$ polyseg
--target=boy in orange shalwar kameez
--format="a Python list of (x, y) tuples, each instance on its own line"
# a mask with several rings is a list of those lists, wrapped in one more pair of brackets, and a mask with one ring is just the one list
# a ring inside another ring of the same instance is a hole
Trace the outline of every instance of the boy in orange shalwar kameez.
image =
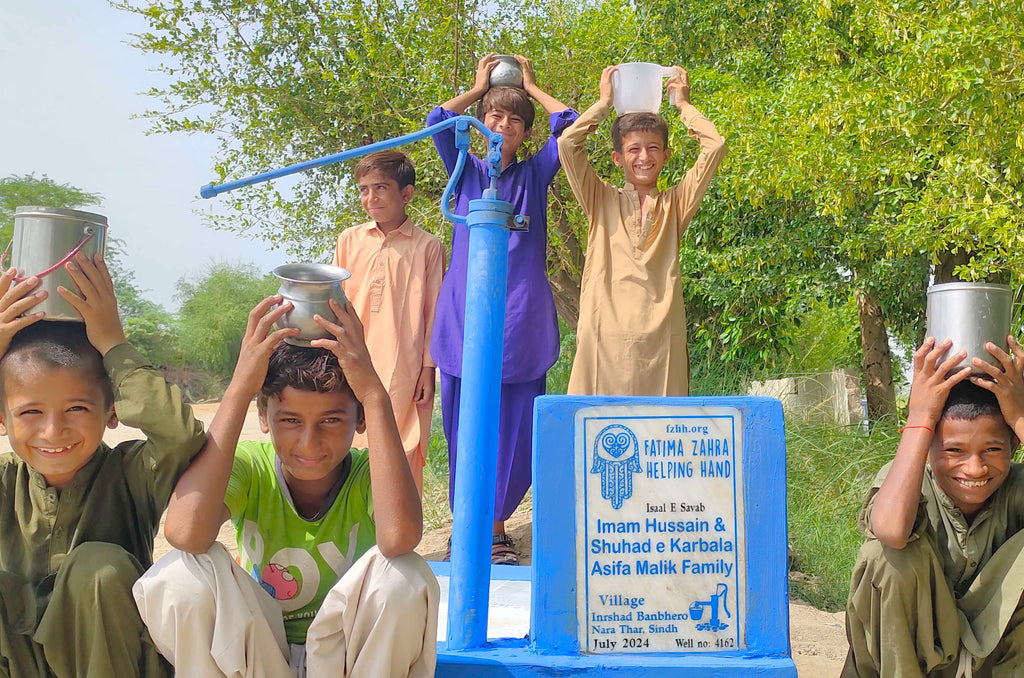
[[(371, 221), (345, 230), (338, 237), (333, 264), (352, 271), (352, 276), (343, 284), (346, 294), (364, 327), (365, 339), (373, 365), (389, 394), (403, 444), (418, 491), (422, 494), (422, 472), (428, 447), (435, 386), (435, 367), (430, 355), (430, 340), (444, 265), (443, 245), (439, 239), (413, 224), (406, 214), (406, 206), (414, 192), (415, 170), (410, 160), (400, 152), (390, 150), (369, 154), (357, 164), (354, 174), (358, 183), (361, 202)], [(357, 434), (352, 446), (366, 447), (365, 434)]]

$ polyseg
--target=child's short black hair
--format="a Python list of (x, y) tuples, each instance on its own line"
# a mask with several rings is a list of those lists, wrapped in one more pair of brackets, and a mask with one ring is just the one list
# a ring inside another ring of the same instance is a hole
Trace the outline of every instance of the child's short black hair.
[(487, 112), (494, 110), (506, 111), (522, 118), (526, 130), (532, 129), (536, 114), (536, 110), (532, 101), (525, 91), (517, 87), (492, 87), (483, 95), (477, 107), (477, 118), (483, 121)]
[(614, 151), (622, 153), (623, 140), (628, 134), (636, 132), (653, 132), (661, 136), (664, 148), (668, 149), (668, 127), (664, 119), (658, 114), (646, 112), (638, 112), (634, 113), (628, 113), (617, 117), (611, 126), (611, 137)]
[(969, 381), (963, 381), (954, 386), (951, 390), (944, 406), (940, 420), (950, 419), (972, 421), (980, 417), (987, 416), (994, 417), (1005, 424), (1009, 432), (1011, 457), (1013, 451), (1017, 448), (1020, 442), (1012, 428), (1005, 420), (996, 394)]
[(12, 337), (10, 345), (0, 361), (0, 396), (2, 396), (3, 380), (10, 370), (17, 370), (27, 364), (40, 364), (51, 368), (80, 370), (96, 381), (102, 389), (105, 407), (109, 407), (114, 401), (113, 389), (100, 353), (89, 341), (84, 323), (75, 321), (54, 321), (40, 320), (22, 329)]
[(993, 416), (1002, 420), (1003, 416), (996, 395), (992, 392), (974, 384), (969, 381), (963, 381), (953, 387), (948, 396), (941, 415), (942, 419), (966, 420), (970, 421), (982, 416)]
[(321, 393), (340, 392), (346, 393), (356, 399), (335, 355), (326, 349), (295, 346), (282, 341), (275, 348), (270, 357), (267, 374), (256, 402), (261, 412), (265, 412), (267, 402), (270, 397), (278, 397), (286, 387)]
[(354, 169), (354, 176), (357, 182), (364, 176), (372, 171), (377, 171), (387, 177), (396, 181), (400, 189), (406, 186), (415, 186), (416, 175), (413, 163), (405, 154), (395, 150), (385, 150), (366, 155), (359, 161)]

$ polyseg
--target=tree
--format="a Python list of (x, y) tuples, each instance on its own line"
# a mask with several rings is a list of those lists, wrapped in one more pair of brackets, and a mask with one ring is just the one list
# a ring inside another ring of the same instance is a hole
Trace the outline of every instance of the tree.
[(211, 371), (225, 380), (230, 378), (238, 357), (249, 311), (261, 300), (277, 291), (280, 282), (271, 275), (264, 275), (252, 264), (231, 264), (222, 262), (213, 264), (195, 279), (184, 277), (177, 282), (177, 297), (181, 303), (178, 324), (181, 349), (186, 361)]
[[(955, 273), (970, 279), (1019, 274), (1023, 255), (1017, 244), (1022, 218), (1022, 100), (1019, 87), (1024, 9), (1018, 4), (956, 2), (938, 7), (910, 0), (891, 2), (752, 2), (724, 0), (681, 9), (671, 2), (660, 7), (666, 29), (682, 55), (694, 55), (715, 67), (709, 107), (721, 117), (730, 145), (732, 164), (723, 166), (717, 189), (758, 210), (786, 200), (811, 206), (814, 228), (823, 226), (817, 246), (824, 269), (790, 266), (787, 278), (812, 274), (837, 303), (848, 297), (859, 301), (863, 366), (872, 417), (894, 412), (889, 337), (894, 335), (906, 345), (916, 345), (923, 332), (924, 293), (933, 265), (939, 278)], [(804, 231), (789, 228), (795, 250), (802, 249)], [(715, 264), (730, 252), (728, 248), (707, 254)]]
[[(116, 238), (107, 238), (105, 257), (115, 286), (119, 310), (128, 340), (149, 360), (159, 366), (166, 366), (175, 359), (173, 319), (162, 307), (142, 297), (143, 292), (135, 285), (134, 272), (123, 264), (124, 243)], [(22, 176), (11, 175), (0, 180), (0, 240), (9, 241), (12, 235), (15, 209), (20, 206), (41, 206), (66, 209), (75, 209), (99, 204), (103, 197), (66, 184), (58, 184), (44, 175), (40, 179), (29, 173)]]
[(108, 238), (106, 247), (105, 258), (109, 268), (117, 297), (119, 313), (124, 327), (127, 340), (148, 360), (154, 365), (164, 369), (178, 365), (184, 361), (178, 345), (177, 328), (174, 316), (160, 305), (143, 297), (144, 290), (140, 290), (136, 284), (134, 272), (123, 264), (125, 253), (123, 241), (116, 238)]
[(67, 184), (59, 184), (50, 179), (44, 174), (40, 179), (31, 174), (21, 176), (11, 175), (0, 179), (0, 239), (5, 243), (12, 238), (15, 209), (20, 206), (42, 206), (69, 209), (76, 209), (86, 206), (99, 204), (102, 198), (99, 194), (87, 192)]
[[(653, 12), (623, 0), (547, 2), (532, 0), (506, 8), (464, 0), (426, 2), (341, 0), (333, 3), (281, 0), (238, 3), (215, 0), (137, 2), (126, 0), (116, 5), (144, 17), (151, 29), (136, 36), (134, 46), (159, 56), (173, 84), (150, 92), (159, 105), (147, 113), (156, 132), (214, 133), (222, 140), (213, 169), (216, 181), (244, 176), (421, 129), (428, 109), (470, 85), (478, 58), (488, 51), (528, 54), (534, 62), (541, 85), (572, 105), (589, 105), (596, 97), (600, 69), (659, 41)], [(296, 258), (322, 259), (341, 229), (365, 220), (350, 180), (352, 165), (338, 165), (304, 173), (294, 181), (265, 184), (224, 195), (228, 211), (206, 217), (213, 226), (262, 238), (272, 246), (285, 246)], [(550, 273), (560, 314), (575, 327), (585, 224), (565, 182), (558, 182), (553, 191), (550, 215)], [(428, 141), (401, 149), (410, 155), (418, 170), (417, 196), (409, 206), (413, 219), (448, 242), (451, 227), (439, 217), (438, 204), (447, 176)], [(547, 138), (546, 115), (537, 118), (535, 138)]]
[[(144, 16), (152, 27), (135, 44), (162, 57), (173, 84), (153, 93), (160, 105), (151, 113), (154, 131), (216, 132), (223, 141), (214, 166), (218, 179), (241, 176), (419, 129), (427, 108), (469, 84), (477, 57), (486, 50), (526, 53), (535, 62), (542, 85), (579, 110), (595, 100), (599, 72), (605, 64), (636, 60), (683, 64), (691, 71), (696, 101), (729, 140), (730, 153), (680, 249), (693, 349), (749, 370), (787, 364), (803, 314), (813, 307), (858, 308), (862, 367), (873, 417), (894, 411), (889, 337), (914, 346), (923, 332), (924, 292), (932, 271), (977, 279), (1020, 272), (1024, 253), (1017, 243), (1022, 217), (1023, 101), (1018, 82), (1023, 60), (1024, 7), (1002, 0), (987, 4), (960, 0), (939, 8), (913, 0), (768, 0), (712, 0), (697, 7), (664, 0), (641, 4), (612, 0), (533, 0), (508, 8), (457, 0), (440, 3), (274, 0), (238, 4), (224, 0), (162, 1), (134, 7), (130, 0), (121, 6)], [(210, 220), (308, 256), (321, 256), (340, 228), (363, 219), (351, 192), (347, 166), (308, 172), (291, 187), (264, 185), (228, 196), (230, 212)], [(549, 218), (549, 272), (559, 314), (574, 326), (586, 222), (562, 180), (552, 187)], [(413, 217), (443, 237), (448, 233), (435, 208), (445, 175), (427, 143), (406, 148), (421, 171)], [(678, 122), (670, 122), (676, 157), (665, 170), (665, 186), (677, 180), (695, 152)], [(590, 152), (600, 174), (616, 180), (602, 134), (597, 134)]]
[[(841, 228), (840, 250), (855, 278), (862, 303), (862, 340), (866, 321), (877, 319), (875, 342), (865, 342), (865, 362), (888, 351), (886, 325), (898, 328), (915, 343), (920, 337), (929, 264), (941, 264), (957, 253), (970, 252), (952, 272), (970, 279), (1021, 273), (1024, 260), (1017, 243), (1024, 216), (1021, 116), (1024, 112), (1017, 73), (1024, 62), (1024, 9), (1017, 3), (949, 2), (941, 8), (910, 1), (808, 3), (802, 18), (803, 29), (788, 40), (790, 57), (799, 65), (781, 88), (794, 153), (787, 154), (788, 170), (782, 179), (809, 193), (823, 213), (834, 217)], [(869, 392), (869, 411), (882, 411)]]

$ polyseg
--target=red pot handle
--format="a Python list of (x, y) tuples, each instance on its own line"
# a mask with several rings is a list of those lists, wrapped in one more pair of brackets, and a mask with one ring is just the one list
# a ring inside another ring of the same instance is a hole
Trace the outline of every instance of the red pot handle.
[[(59, 269), (69, 262), (76, 254), (80, 252), (85, 245), (92, 240), (95, 235), (95, 229), (87, 229), (86, 233), (75, 247), (56, 263), (43, 271), (34, 275), (40, 279)], [(0, 270), (5, 266), (6, 259), (13, 243), (13, 237), (0, 257)], [(26, 276), (17, 276), (12, 280), (16, 283), (22, 282), (33, 275)]]

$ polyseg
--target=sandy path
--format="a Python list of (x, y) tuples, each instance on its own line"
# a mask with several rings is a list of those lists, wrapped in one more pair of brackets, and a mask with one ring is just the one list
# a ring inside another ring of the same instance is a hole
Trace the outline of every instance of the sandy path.
[[(830, 678), (839, 675), (847, 649), (842, 613), (830, 613), (818, 610), (801, 601), (793, 601), (790, 605), (790, 632), (793, 657), (801, 678)], [(508, 522), (507, 528), (522, 554), (521, 564), (530, 564), (532, 514), (528, 502), (524, 502)], [(439, 560), (443, 558), (450, 529), (446, 527), (427, 532), (416, 550), (429, 560)], [(254, 403), (250, 408), (241, 436), (243, 440), (269, 440), (269, 436), (260, 431)], [(109, 444), (140, 437), (139, 430), (120, 425), (117, 429), (107, 431), (104, 440)], [(216, 411), (217, 403), (193, 405), (194, 415), (208, 425)], [(218, 538), (233, 554), (238, 555), (231, 523), (225, 523)], [(170, 550), (161, 533), (156, 540), (154, 551), (156, 558)], [(10, 450), (6, 437), (0, 437), (0, 452)]]

